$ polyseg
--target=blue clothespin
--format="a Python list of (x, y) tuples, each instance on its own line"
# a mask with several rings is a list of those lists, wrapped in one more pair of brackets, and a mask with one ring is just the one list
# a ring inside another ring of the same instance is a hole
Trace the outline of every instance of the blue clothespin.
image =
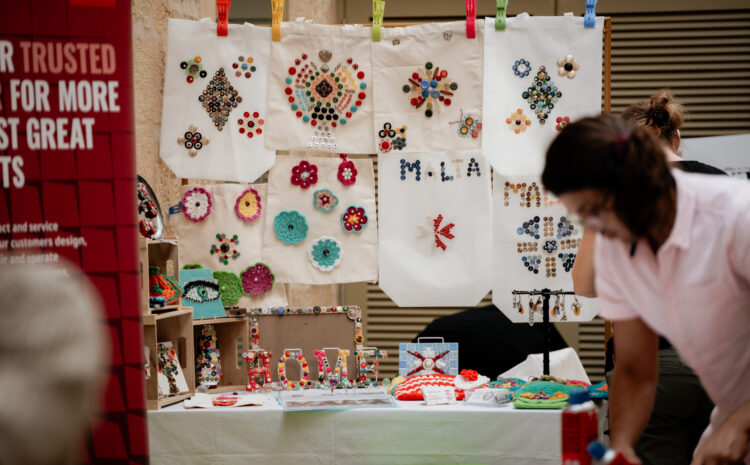
[(372, 32), (372, 38), (373, 42), (381, 42), (381, 29), (383, 21), (385, 5), (385, 0), (373, 0), (373, 9)]
[(507, 22), (507, 10), (508, 0), (497, 0), (497, 11), (495, 21), (495, 30), (505, 30)]
[(596, 19), (595, 10), (597, 0), (586, 0), (586, 8), (584, 16), (584, 28), (595, 28), (595, 17)]

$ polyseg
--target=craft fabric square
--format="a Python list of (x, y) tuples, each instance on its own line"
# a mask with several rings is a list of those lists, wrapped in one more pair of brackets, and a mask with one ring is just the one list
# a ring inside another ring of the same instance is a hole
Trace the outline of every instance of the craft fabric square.
[(482, 115), (483, 57), (483, 31), (481, 21), (476, 25), (476, 39), (467, 39), (465, 21), (382, 29), (382, 40), (372, 44), (374, 77), (375, 135), (379, 153), (450, 151), (481, 148), (481, 135), (484, 124)]
[(452, 375), (454, 376), (458, 374), (458, 343), (436, 342), (421, 342), (421, 338), (418, 343), (399, 343), (399, 376), (408, 376), (430, 374)]
[(182, 212), (177, 215), (177, 228), (180, 239), (179, 256), (180, 265), (200, 265), (213, 271), (218, 283), (223, 305), (251, 308), (285, 306), (287, 302), (284, 286), (275, 278), (275, 270), (261, 261), (264, 225), (267, 217), (267, 184), (246, 185), (232, 184), (218, 184), (201, 186), (183, 186)]
[(383, 154), (379, 155), (380, 287), (397, 305), (408, 307), (433, 306), (475, 306), (491, 289), (491, 204), (490, 169), (479, 152), (460, 152), (411, 154)]
[(375, 283), (378, 274), (377, 229), (373, 166), (369, 159), (348, 159), (344, 158), (280, 156), (269, 174), (269, 188), (268, 209), (263, 244), (265, 262), (273, 269), (280, 282), (315, 284), (324, 284), (366, 281)]
[(266, 146), (273, 149), (358, 153), (373, 153), (375, 149), (372, 133), (372, 110), (371, 33), (370, 28), (351, 26), (329, 26), (304, 23), (282, 23), (281, 28), (281, 41), (272, 43), (268, 98), (269, 118)]
[(253, 182), (270, 168), (275, 158), (275, 150), (266, 148), (264, 142), (267, 125), (266, 96), (271, 32), (269, 28), (250, 25), (229, 25), (228, 37), (217, 37), (215, 23), (207, 20), (197, 21), (170, 19), (168, 23), (168, 46), (165, 69), (160, 151), (160, 155), (177, 177), (246, 182)]
[(583, 27), (583, 18), (565, 15), (558, 17), (533, 17), (523, 14), (513, 18), (508, 18), (506, 31), (494, 30), (494, 18), (488, 18), (485, 22), (484, 76), (487, 83), (484, 90), (484, 140), (485, 154), (496, 171), (505, 175), (521, 175), (540, 176), (543, 169), (546, 150), (559, 131), (569, 123), (581, 117), (601, 113), (603, 18), (596, 18), (595, 28), (587, 29)]
[[(571, 270), (577, 254), (582, 234), (582, 226), (569, 216), (560, 201), (544, 190), (538, 177), (504, 177), (495, 173), (493, 193), (493, 247), (492, 280), (493, 302), (512, 322), (541, 322), (543, 317), (541, 302), (534, 313), (530, 308), (528, 295), (520, 298), (520, 305), (514, 304), (512, 290), (529, 291), (547, 288), (554, 290), (573, 291)], [(590, 321), (598, 312), (597, 300), (568, 295), (554, 310), (556, 300), (553, 296), (550, 302), (550, 321)]]

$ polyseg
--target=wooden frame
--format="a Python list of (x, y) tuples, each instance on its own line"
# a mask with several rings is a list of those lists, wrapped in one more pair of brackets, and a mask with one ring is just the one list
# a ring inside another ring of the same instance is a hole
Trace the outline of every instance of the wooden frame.
[[(146, 381), (146, 389), (147, 409), (156, 410), (181, 401), (194, 395), (195, 391), (195, 365), (193, 331), (193, 309), (181, 309), (161, 314), (151, 314), (143, 315), (144, 344), (149, 350), (149, 367), (150, 377)], [(157, 346), (158, 342), (171, 342), (177, 353), (178, 359), (186, 380), (189, 389), (188, 393), (159, 399), (157, 375), (158, 371), (156, 358), (157, 354)]]
[(152, 308), (149, 305), (149, 267), (154, 266), (159, 267), (160, 273), (167, 274), (173, 277), (179, 282), (179, 268), (178, 248), (179, 246), (177, 237), (166, 238), (159, 240), (153, 240), (139, 237), (139, 271), (141, 283), (141, 305), (143, 314), (150, 314), (163, 311), (174, 310), (182, 308), (182, 297), (176, 304), (168, 305), (164, 307)]
[[(249, 330), (248, 319), (245, 315), (238, 317), (228, 317), (193, 320), (193, 337), (195, 349), (193, 358), (197, 359), (198, 351), (197, 346), (202, 326), (207, 325), (213, 325), (216, 333), (216, 343), (220, 354), (221, 368), (223, 376), (216, 388), (209, 389), (209, 393), (219, 393), (235, 391), (244, 391), (248, 383), (248, 372), (245, 362), (238, 352), (237, 340), (241, 338), (241, 352), (247, 352), (249, 348)], [(199, 384), (194, 370), (194, 380), (193, 385), (197, 389)]]

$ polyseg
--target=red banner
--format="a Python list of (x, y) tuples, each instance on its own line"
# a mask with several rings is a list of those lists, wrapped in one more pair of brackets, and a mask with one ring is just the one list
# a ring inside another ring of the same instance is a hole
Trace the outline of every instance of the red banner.
[(130, 2), (125, 0), (0, 0), (0, 184), (0, 262), (55, 264), (62, 257), (81, 267), (97, 288), (107, 309), (102, 318), (109, 331), (112, 357), (106, 372), (105, 402), (92, 423), (92, 432), (85, 442), (84, 463), (128, 464), (147, 463), (142, 334), (138, 293), (134, 153), (134, 139)]

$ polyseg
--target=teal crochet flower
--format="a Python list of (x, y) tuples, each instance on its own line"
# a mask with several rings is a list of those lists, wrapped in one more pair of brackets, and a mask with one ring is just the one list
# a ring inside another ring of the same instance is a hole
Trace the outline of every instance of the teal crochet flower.
[(280, 240), (287, 244), (297, 244), (303, 241), (306, 237), (308, 230), (308, 226), (305, 217), (297, 211), (283, 211), (276, 215), (274, 222), (275, 234)]
[(308, 256), (311, 261), (313, 266), (324, 272), (328, 272), (332, 270), (340, 263), (343, 255), (343, 249), (340, 242), (333, 238), (324, 236), (317, 239), (313, 242), (309, 251)]

